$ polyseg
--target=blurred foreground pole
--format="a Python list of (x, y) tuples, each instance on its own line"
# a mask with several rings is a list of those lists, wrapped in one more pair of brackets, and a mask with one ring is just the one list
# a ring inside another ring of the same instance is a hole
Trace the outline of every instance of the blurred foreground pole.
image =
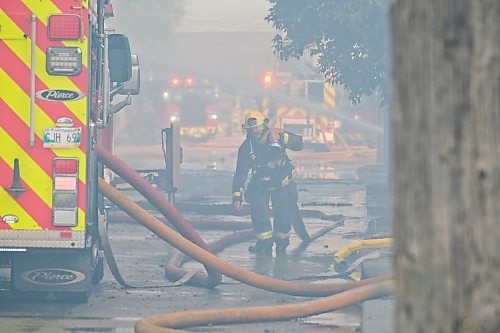
[(396, 333), (456, 333), (467, 332), (500, 333), (500, 0), (418, 0), (399, 0), (392, 9), (393, 59), (394, 63), (393, 138), (393, 226), (395, 241), (395, 267), (397, 280)]

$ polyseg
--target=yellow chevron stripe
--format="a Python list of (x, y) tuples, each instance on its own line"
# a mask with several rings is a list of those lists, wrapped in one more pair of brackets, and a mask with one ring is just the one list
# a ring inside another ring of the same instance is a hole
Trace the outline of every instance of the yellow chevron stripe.
[(324, 103), (327, 107), (332, 108), (332, 109), (336, 107), (336, 103), (335, 98), (336, 95), (334, 87), (331, 86), (327, 84), (325, 84), (324, 87)]
[[(21, 88), (0, 68), (0, 82), (2, 82), (2, 88), (9, 92), (8, 94), (3, 94), (3, 99), (7, 105), (9, 105), (12, 110), (22, 110), (22, 112), (16, 113), (29, 128), (29, 112), (26, 111), (29, 104), (29, 98)], [(80, 149), (52, 149), (54, 154), (60, 157), (77, 157), (80, 161), (80, 170), (79, 179), (85, 184), (86, 164), (85, 166), (86, 156)], [(36, 117), (35, 126), (35, 133), (42, 141), (44, 130), (45, 128), (54, 127), (54, 122), (37, 106), (35, 106)]]
[[(61, 10), (50, 1), (41, 1), (23, 0), (23, 2), (27, 8), (29, 8), (46, 26), (48, 23), (48, 19), (49, 15), (61, 13)], [(88, 63), (87, 40), (87, 36), (84, 36), (83, 44), (80, 40), (76, 41), (63, 41), (64, 46), (74, 46), (82, 48), (82, 62), (86, 67)], [(72, 14), (80, 14), (80, 11), (75, 10)], [(82, 21), (86, 19), (86, 17), (81, 17)], [(76, 1), (74, 5), (78, 5)], [(84, 7), (88, 6), (85, 3)]]
[(5, 146), (11, 149), (3, 149), (1, 155), (6, 163), (12, 168), (14, 159), (18, 158), (23, 170), (21, 177), (49, 207), (51, 203), (52, 179), (45, 172), (36, 162), (32, 160), (30, 156), (7, 134), (3, 128), (0, 128), (0, 140)]
[(301, 108), (292, 108), (284, 107), (280, 107), (277, 109), (277, 113), (278, 117), (306, 117), (307, 115), (307, 111)]
[[(12, 229), (18, 230), (24, 230), (28, 229), (33, 230), (41, 230), (41, 228), (25, 210), (0, 186), (0, 199), (3, 205), (12, 209), (19, 218), (19, 222), (10, 225)], [(7, 208), (4, 212), (8, 212)]]
[[(13, 168), (14, 159), (18, 158), (23, 170), (21, 177), (48, 207), (52, 207), (52, 178), (46, 174), (44, 170), (40, 168), (38, 164), (6, 133), (3, 128), (0, 128), (0, 141), (5, 147), (9, 147), (12, 149), (3, 149), (1, 152), (1, 156), (5, 162), (9, 167)], [(37, 226), (36, 230), (40, 228), (31, 218), (27, 218), (28, 214), (12, 200), (10, 196), (6, 193), (1, 193), (0, 198), (7, 197), (12, 201), (8, 206), (18, 208), (15, 212), (22, 211), (26, 215), (23, 220), (29, 221), (25, 223), (33, 223)], [(71, 229), (76, 230), (84, 230), (85, 226), (85, 212), (79, 208), (78, 211), (78, 226)], [(29, 225), (18, 224), (18, 229), (29, 229)], [(2, 198), (2, 204), (7, 203)], [(83, 165), (80, 170), (85, 168)]]
[(294, 117), (299, 114), (300, 116), (300, 113), (299, 113), (297, 108), (291, 108), (288, 113), (287, 115), (291, 117)]
[[(37, 47), (35, 56), (36, 58), (37, 76), (48, 88), (63, 88), (77, 91), (81, 91), (70, 79), (65, 76), (55, 76), (49, 75), (46, 71), (46, 53)], [(8, 40), (4, 40), (5, 44), (12, 50), (27, 67), (31, 66), (29, 47), (30, 43), (28, 42), (21, 43), (18, 41)], [(86, 124), (86, 107), (87, 99), (86, 97), (77, 101), (69, 102), (64, 102), (67, 108), (84, 124)], [(11, 31), (17, 31), (20, 35), (22, 32), (8, 17), (3, 10), (0, 9), (0, 20), (5, 27)]]
[(287, 108), (285, 107), (278, 107), (276, 113), (277, 117), (281, 117), (284, 112), (286, 112)]

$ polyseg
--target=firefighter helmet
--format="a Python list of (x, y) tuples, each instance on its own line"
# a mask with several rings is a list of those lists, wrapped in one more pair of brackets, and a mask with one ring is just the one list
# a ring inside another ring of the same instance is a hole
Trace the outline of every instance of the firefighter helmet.
[(265, 123), (267, 126), (268, 120), (264, 115), (264, 114), (257, 110), (250, 110), (246, 112), (245, 117), (245, 122), (242, 127), (245, 129), (256, 127)]

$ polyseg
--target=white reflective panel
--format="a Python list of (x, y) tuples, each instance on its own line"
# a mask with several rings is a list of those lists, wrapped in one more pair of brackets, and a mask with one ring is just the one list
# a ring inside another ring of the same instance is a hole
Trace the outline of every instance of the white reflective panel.
[(54, 210), (53, 225), (56, 226), (76, 226), (77, 224), (77, 213), (76, 209), (74, 210)]

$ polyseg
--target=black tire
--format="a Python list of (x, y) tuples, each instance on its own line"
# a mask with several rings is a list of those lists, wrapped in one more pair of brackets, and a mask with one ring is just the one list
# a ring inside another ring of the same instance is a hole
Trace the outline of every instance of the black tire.
[(100, 283), (104, 275), (104, 262), (103, 258), (98, 258), (97, 264), (93, 271), (92, 282), (93, 285), (96, 285)]

